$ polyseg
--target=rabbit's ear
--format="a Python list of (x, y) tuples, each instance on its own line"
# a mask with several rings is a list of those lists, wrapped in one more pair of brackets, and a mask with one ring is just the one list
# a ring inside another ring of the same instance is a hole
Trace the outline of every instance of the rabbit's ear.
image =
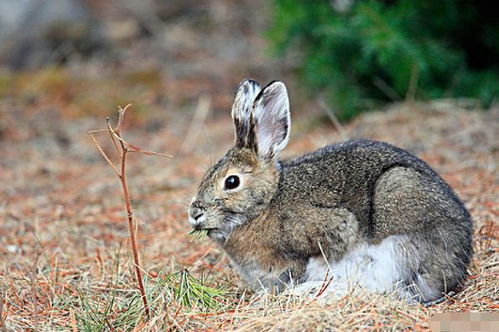
[(254, 134), (256, 138), (256, 143), (258, 154), (267, 159), (272, 159), (288, 144), (290, 128), (291, 123), (289, 107), (289, 100), (285, 84), (279, 81), (274, 81), (265, 87), (256, 98), (253, 108), (252, 121), (254, 124)]
[(243, 80), (239, 85), (235, 97), (231, 112), (235, 127), (236, 146), (241, 147), (247, 145), (247, 141), (250, 130), (250, 116), (254, 101), (261, 89), (259, 83), (253, 80)]

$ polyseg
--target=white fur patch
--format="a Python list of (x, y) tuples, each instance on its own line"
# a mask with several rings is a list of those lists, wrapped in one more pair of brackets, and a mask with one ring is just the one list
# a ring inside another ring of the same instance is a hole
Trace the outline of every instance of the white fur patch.
[(297, 285), (296, 290), (292, 293), (308, 293), (315, 292), (323, 285), (326, 278), (333, 278), (328, 288), (323, 294), (335, 293), (333, 294), (343, 295), (350, 290), (358, 286), (362, 287), (364, 290), (372, 292), (391, 292), (397, 289), (401, 281), (406, 277), (407, 271), (406, 265), (399, 244), (406, 239), (402, 236), (391, 236), (384, 240), (379, 245), (372, 245), (362, 244), (345, 255), (340, 261), (327, 263), (323, 257), (315, 257), (310, 259), (306, 269), (307, 279), (303, 284)]

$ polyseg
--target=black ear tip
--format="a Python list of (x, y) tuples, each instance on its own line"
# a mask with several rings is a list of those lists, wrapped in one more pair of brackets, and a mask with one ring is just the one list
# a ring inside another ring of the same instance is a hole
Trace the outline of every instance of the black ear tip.
[(272, 85), (276, 83), (280, 83), (285, 84), (281, 81), (279, 80), (273, 80), (269, 82), (266, 86), (267, 87)]
[(274, 80), (270, 82), (262, 89), (260, 91), (256, 98), (256, 100), (262, 99), (264, 95), (273, 95), (276, 93), (285, 93), (287, 96), (287, 89), (285, 85), (282, 81), (278, 80)]
[(250, 86), (254, 86), (259, 87), (260, 85), (258, 81), (251, 79), (244, 79), (239, 83), (238, 87), (238, 91), (241, 87), (246, 87), (246, 88)]
[(258, 85), (258, 86), (260, 85), (258, 81), (251, 79), (246, 79), (247, 82), (252, 85)]
[(278, 80), (274, 80), (267, 84), (262, 90), (262, 92), (265, 91), (272, 92), (276, 92), (278, 91), (287, 93), (286, 85), (282, 81)]

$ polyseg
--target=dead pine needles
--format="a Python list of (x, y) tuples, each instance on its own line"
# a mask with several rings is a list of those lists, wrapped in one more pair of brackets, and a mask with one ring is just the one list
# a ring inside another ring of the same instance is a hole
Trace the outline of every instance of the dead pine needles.
[[(126, 158), (129, 152), (137, 152), (152, 156), (172, 157), (169, 155), (143, 150), (135, 146), (123, 139), (121, 133), (122, 131), (124, 115), (131, 104), (123, 108), (119, 107), (118, 112), (118, 119), (117, 126), (113, 129), (110, 123), (110, 119), (106, 118), (106, 129), (93, 130), (88, 132), (90, 137), (97, 148), (119, 179), (122, 187), (122, 191), (126, 209), (131, 247), (133, 255), (136, 278), (141, 295), (145, 317), (148, 321), (150, 318), (150, 312), (143, 282), (142, 273), (136, 239), (136, 234), (134, 224), (133, 209), (131, 203), (127, 182), (126, 171)], [(107, 132), (114, 147), (119, 156), (119, 166), (115, 165), (99, 143), (95, 136), (98, 133), (102, 133)]]

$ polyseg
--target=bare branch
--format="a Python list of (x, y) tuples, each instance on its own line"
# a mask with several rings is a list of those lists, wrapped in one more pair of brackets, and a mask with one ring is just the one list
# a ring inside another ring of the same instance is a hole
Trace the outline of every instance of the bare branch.
[(136, 150), (135, 147), (130, 145), (129, 147), (133, 149), (128, 151), (128, 152), (133, 153), (141, 153), (150, 156), (157, 156), (169, 158), (173, 158), (173, 156), (171, 155), (161, 153), (150, 151), (140, 150)]
[(107, 155), (102, 148), (92, 133), (89, 131), (88, 133), (90, 137), (101, 154), (107, 162), (112, 168), (115, 173), (118, 177), (122, 177), (121, 176), (119, 172)]
[(141, 153), (152, 156), (152, 155), (157, 156), (172, 158), (173, 156), (166, 154), (155, 152), (143, 150), (140, 148), (124, 140), (116, 130), (116, 129), (111, 128), (113, 127), (108, 123), (107, 125), (108, 129), (112, 136), (118, 140), (122, 145), (123, 143), (123, 148), (128, 149), (126, 150), (131, 149), (131, 150), (127, 152), (134, 152)]
[(99, 133), (108, 132), (108, 129), (98, 129), (94, 130), (91, 130), (87, 132), (90, 136), (91, 135)]
[(126, 175), (126, 158), (127, 150), (124, 148), (121, 161), (121, 177), (120, 177), (127, 214), (129, 233), (134, 261), (135, 270), (141, 296), (144, 306), (145, 314), (148, 320), (150, 317), (149, 307), (147, 301), (145, 290), (143, 283), (142, 273), (137, 245), (136, 240), (136, 232), (134, 227), (133, 218), (133, 212), (128, 190)]
[[(101, 154), (111, 167), (120, 180), (127, 216), (129, 234), (134, 263), (134, 267), (136, 278), (141, 295), (146, 318), (150, 320), (150, 313), (143, 280), (139, 254), (136, 238), (137, 231), (134, 224), (133, 210), (129, 193), (126, 174), (126, 157), (128, 152), (136, 152), (148, 155), (167, 157), (173, 157), (165, 154), (149, 151), (145, 151), (133, 145), (126, 141), (121, 137), (121, 133), (123, 126), (124, 115), (131, 104), (129, 104), (124, 108), (119, 107), (118, 114), (118, 120), (116, 128), (111, 127), (109, 118), (106, 119), (106, 125), (107, 129), (101, 130), (94, 130), (87, 132)], [(115, 166), (103, 149), (93, 134), (107, 131), (114, 147), (120, 156), (120, 170)]]
[(128, 108), (131, 107), (131, 104), (127, 104), (124, 109), (120, 106), (118, 110), (118, 120), (117, 127), (113, 130), (121, 136), (121, 131), (124, 118), (124, 116)]
[(106, 119), (107, 128), (108, 126), (107, 130), (106, 130), (109, 135), (115, 149), (119, 156), (121, 153), (120, 149), (119, 149), (115, 138), (112, 133), (109, 129), (110, 125), (110, 120), (108, 116)]

